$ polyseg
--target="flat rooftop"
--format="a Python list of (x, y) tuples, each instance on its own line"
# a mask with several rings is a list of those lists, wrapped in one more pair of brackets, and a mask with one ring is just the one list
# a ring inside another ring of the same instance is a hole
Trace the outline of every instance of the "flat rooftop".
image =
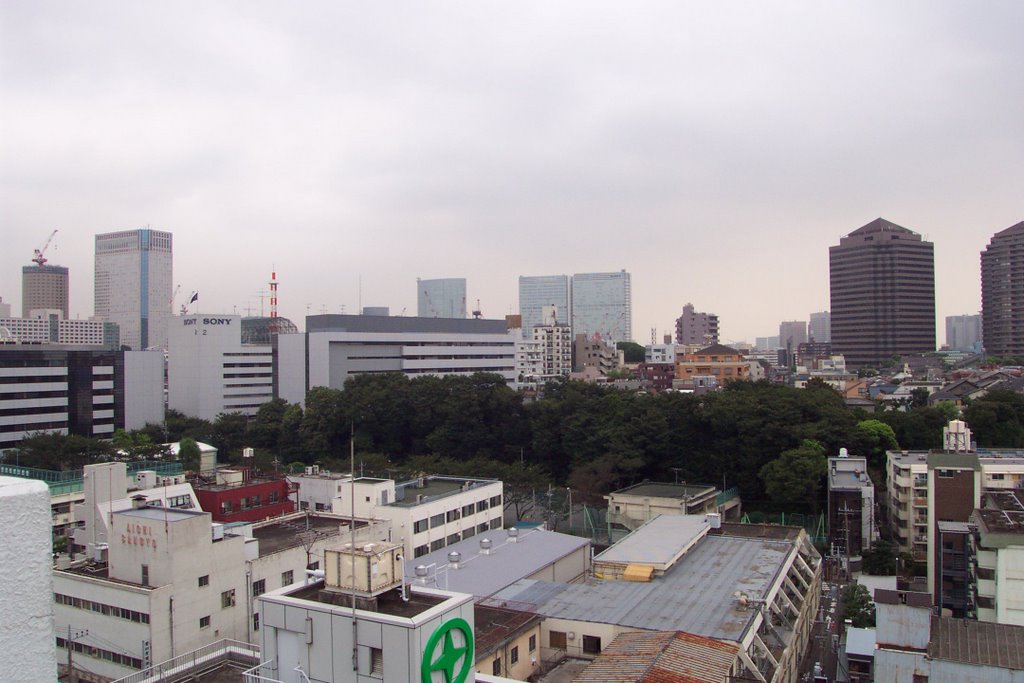
[(704, 515), (665, 515), (655, 517), (595, 557), (594, 562), (653, 564), (651, 565), (667, 565), (690, 545), (708, 533), (710, 526)]
[(975, 515), (980, 518), (987, 532), (991, 533), (1012, 534), (1017, 535), (1024, 534), (1024, 503), (1021, 492), (1015, 490), (1011, 491), (990, 491), (985, 493), (984, 507), (975, 511)]
[[(253, 537), (259, 540), (259, 556), (262, 557), (294, 547), (302, 546), (304, 539), (311, 535), (319, 537), (329, 537), (341, 535), (340, 526), (345, 524), (346, 532), (350, 520), (334, 517), (325, 517), (314, 515), (309, 515), (305, 517), (299, 516), (286, 521), (273, 523), (253, 528)], [(367, 526), (367, 521), (355, 520), (356, 529)]]
[(1010, 669), (1024, 669), (1024, 627), (1005, 624), (932, 616), (928, 654), (929, 658), (960, 662), (982, 666), (989, 666)]
[(188, 519), (192, 519), (198, 516), (210, 515), (201, 511), (196, 511), (162, 507), (148, 507), (132, 508), (115, 511), (113, 514), (136, 518), (140, 518), (152, 521), (161, 521), (174, 522)]
[(796, 547), (793, 542), (761, 538), (708, 535), (665, 574), (647, 583), (592, 580), (584, 584), (561, 584), (539, 581), (521, 581), (498, 593), (495, 598), (524, 603), (539, 614), (547, 617), (615, 625), (646, 630), (680, 631), (719, 639), (737, 641), (744, 636), (756, 612), (740, 607), (733, 593), (740, 591), (757, 600), (774, 585)]
[(678, 499), (691, 498), (707, 494), (716, 490), (713, 484), (680, 484), (649, 482), (645, 482), (614, 491), (611, 495), (630, 495)]
[[(427, 586), (467, 593), (478, 597), (488, 597), (521, 579), (528, 578), (566, 556), (589, 545), (589, 539), (535, 528), (519, 530), (518, 542), (510, 543), (507, 529), (491, 530), (461, 541), (429, 554), (405, 562), (406, 579), (411, 582), (415, 581), (415, 567), (420, 565), (428, 567)], [(459, 569), (449, 569), (448, 553), (458, 551), (462, 556)], [(492, 542), (491, 554), (482, 554), (479, 541), (487, 538)], [(583, 573), (586, 567), (581, 563), (579, 573)]]
[[(405, 497), (389, 504), (398, 507), (412, 507), (460, 492), (467, 483), (469, 490), (496, 483), (498, 480), (453, 478), (443, 477), (425, 477), (421, 480), (414, 480), (396, 485), (396, 497), (400, 495), (399, 490), (403, 491)], [(418, 484), (422, 480), (422, 485)]]
[[(412, 618), (446, 601), (448, 598), (418, 593), (411, 586), (407, 592), (408, 601), (404, 600), (399, 589), (392, 589), (378, 596), (373, 606), (361, 600), (356, 606), (359, 610), (407, 618)], [(284, 594), (288, 597), (349, 609), (351, 605), (350, 593), (339, 590), (325, 590), (325, 583), (321, 580)]]

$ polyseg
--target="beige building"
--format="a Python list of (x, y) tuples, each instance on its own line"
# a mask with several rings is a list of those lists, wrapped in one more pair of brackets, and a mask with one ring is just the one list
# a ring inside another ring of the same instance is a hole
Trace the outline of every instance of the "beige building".
[(680, 380), (691, 380), (695, 377), (702, 376), (710, 376), (716, 379), (720, 384), (739, 379), (747, 379), (750, 370), (749, 365), (741, 351), (719, 344), (715, 344), (691, 353), (684, 354), (681, 360), (676, 363), (676, 377)]
[(675, 484), (651, 482), (645, 482), (612, 492), (603, 497), (608, 501), (608, 522), (634, 529), (662, 514), (677, 515), (698, 515), (717, 512), (726, 520), (739, 520), (741, 511), (740, 499), (736, 488), (723, 492), (713, 486), (704, 484)]

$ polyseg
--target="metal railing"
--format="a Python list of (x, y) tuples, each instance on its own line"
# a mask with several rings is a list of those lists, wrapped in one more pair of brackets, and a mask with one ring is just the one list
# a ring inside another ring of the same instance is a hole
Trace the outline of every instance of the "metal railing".
[(260, 648), (256, 645), (228, 639), (224, 639), (178, 656), (116, 680), (112, 683), (155, 683), (167, 681), (213, 667), (225, 661), (245, 665), (249, 665), (260, 660)]
[(243, 683), (280, 683), (282, 682), (278, 679), (263, 675), (263, 673), (275, 673), (274, 660), (269, 661), (261, 663), (243, 672), (242, 677)]
[[(83, 469), (61, 471), (49, 470), (23, 466), (3, 462), (0, 466), (0, 475), (45, 481), (49, 486), (51, 495), (74, 493), (83, 490)], [(158, 476), (171, 476), (180, 475), (183, 471), (182, 463), (172, 462), (149, 460), (127, 462), (127, 476), (134, 477), (139, 471), (150, 470), (155, 471)]]

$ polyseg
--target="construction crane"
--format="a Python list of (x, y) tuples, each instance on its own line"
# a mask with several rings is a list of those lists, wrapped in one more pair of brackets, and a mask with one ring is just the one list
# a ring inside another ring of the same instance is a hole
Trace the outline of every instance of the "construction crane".
[(55, 229), (49, 236), (44, 245), (40, 248), (34, 250), (34, 256), (31, 260), (41, 267), (47, 262), (47, 260), (44, 255), (45, 252), (51, 243), (54, 237), (57, 233), (59, 229)]

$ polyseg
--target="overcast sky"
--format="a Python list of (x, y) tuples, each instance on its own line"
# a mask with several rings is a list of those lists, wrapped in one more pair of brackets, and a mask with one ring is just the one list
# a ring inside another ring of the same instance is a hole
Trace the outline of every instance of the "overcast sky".
[(71, 270), (71, 316), (92, 316), (93, 235), (147, 226), (174, 233), (174, 282), (200, 293), (200, 312), (258, 312), (272, 267), (279, 273), (281, 314), (301, 325), (306, 311), (355, 312), (360, 303), (416, 314), (415, 277), (466, 277), (471, 307), (478, 297), (486, 317), (500, 317), (517, 309), (517, 276), (624, 270), (632, 272), (634, 337), (640, 343), (671, 329), (685, 302), (718, 314), (727, 341), (777, 334), (778, 322), (828, 308), (828, 246), (880, 215), (935, 242), (939, 342), (944, 336), (943, 316), (980, 310), (979, 255), (992, 234), (1024, 219), (1024, 2), (549, 2), (51, 2), (7, 0), (0, 9), (0, 297), (20, 313), (20, 271), (54, 228), (61, 230), (46, 256)]

